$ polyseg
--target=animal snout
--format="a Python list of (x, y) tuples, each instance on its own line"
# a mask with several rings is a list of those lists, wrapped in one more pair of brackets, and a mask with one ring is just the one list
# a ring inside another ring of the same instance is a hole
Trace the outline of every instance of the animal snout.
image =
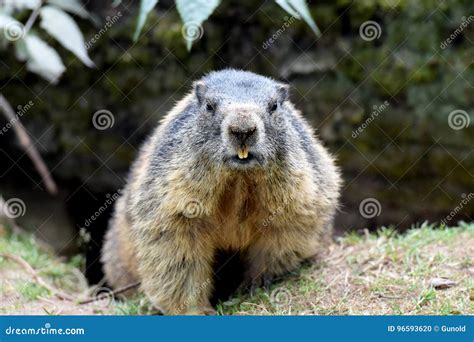
[(244, 127), (230, 126), (229, 128), (229, 132), (232, 137), (239, 143), (243, 145), (248, 143), (253, 140), (253, 139), (256, 135), (257, 131), (257, 127), (256, 126)]

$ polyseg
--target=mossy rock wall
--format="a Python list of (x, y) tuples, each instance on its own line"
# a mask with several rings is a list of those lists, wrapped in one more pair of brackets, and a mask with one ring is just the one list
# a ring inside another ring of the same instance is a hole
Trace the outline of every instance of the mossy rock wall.
[[(348, 229), (391, 224), (404, 228), (417, 221), (440, 221), (461, 203), (463, 208), (452, 221), (473, 219), (474, 200), (462, 205), (463, 198), (474, 191), (474, 73), (472, 61), (474, 36), (471, 23), (445, 48), (439, 47), (473, 10), (472, 0), (439, 3), (435, 1), (389, 1), (379, 0), (350, 2), (339, 0), (317, 2), (310, 8), (324, 35), (318, 40), (305, 23), (291, 18), (273, 2), (224, 1), (204, 25), (205, 35), (187, 52), (181, 31), (181, 22), (171, 1), (163, 1), (149, 17), (139, 42), (134, 44), (131, 39), (137, 12), (136, 4), (124, 1), (117, 9), (103, 3), (93, 10), (104, 19), (120, 11), (122, 16), (88, 51), (98, 68), (88, 69), (57, 46), (66, 61), (67, 71), (58, 85), (54, 86), (27, 72), (24, 66), (14, 60), (12, 51), (2, 52), (0, 69), (1, 91), (15, 107), (33, 101), (35, 105), (21, 117), (62, 189), (61, 195), (70, 207), (77, 192), (90, 193), (89, 207), (76, 215), (86, 215), (102, 202), (94, 194), (113, 193), (124, 184), (128, 170), (140, 144), (166, 111), (189, 90), (192, 81), (208, 71), (228, 67), (244, 68), (287, 81), (293, 86), (292, 98), (338, 160), (344, 175), (343, 205), (338, 217), (338, 229)], [(1, 137), (3, 181), (17, 181), (21, 186), (32, 189), (39, 180), (27, 159), (16, 145), (13, 132)], [(116, 122), (108, 130), (96, 130), (92, 123), (93, 114), (102, 108), (111, 111)], [(448, 114), (454, 110), (465, 110), (470, 116), (471, 124), (464, 129), (454, 130), (448, 125)], [(381, 27), (380, 38), (370, 41), (362, 40), (358, 28), (368, 20), (376, 21)], [(360, 215), (359, 204), (366, 198), (375, 198), (381, 205), (379, 215), (369, 218)], [(86, 40), (95, 35), (100, 28), (81, 21)], [(8, 169), (14, 159), (18, 168)], [(383, 105), (381, 113), (372, 114)]]

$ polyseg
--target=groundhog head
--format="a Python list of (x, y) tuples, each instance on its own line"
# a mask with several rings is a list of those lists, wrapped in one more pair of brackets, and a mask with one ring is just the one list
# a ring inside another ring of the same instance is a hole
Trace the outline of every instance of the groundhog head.
[(197, 109), (196, 118), (196, 134), (207, 143), (202, 145), (202, 151), (207, 154), (208, 158), (233, 169), (244, 170), (263, 166), (268, 163), (274, 162), (283, 155), (282, 151), (287, 144), (286, 128), (289, 123), (290, 108), (288, 106), (288, 85), (273, 80), (250, 72), (228, 69), (211, 73), (194, 83), (195, 104)]

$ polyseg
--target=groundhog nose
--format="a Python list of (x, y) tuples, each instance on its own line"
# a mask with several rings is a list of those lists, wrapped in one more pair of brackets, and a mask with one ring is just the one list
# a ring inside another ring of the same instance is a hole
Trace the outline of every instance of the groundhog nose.
[(257, 130), (256, 126), (244, 128), (232, 126), (229, 129), (230, 134), (236, 138), (239, 142), (243, 144), (246, 142), (255, 135)]

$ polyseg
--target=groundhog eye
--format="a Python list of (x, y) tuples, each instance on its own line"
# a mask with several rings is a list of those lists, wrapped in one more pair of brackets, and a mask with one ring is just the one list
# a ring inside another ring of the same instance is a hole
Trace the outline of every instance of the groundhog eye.
[(273, 102), (275, 103), (271, 103), (269, 108), (270, 112), (273, 112), (277, 110), (278, 106), (277, 102)]
[(214, 105), (210, 103), (207, 103), (206, 108), (206, 110), (210, 112), (214, 112), (215, 108), (214, 110)]

